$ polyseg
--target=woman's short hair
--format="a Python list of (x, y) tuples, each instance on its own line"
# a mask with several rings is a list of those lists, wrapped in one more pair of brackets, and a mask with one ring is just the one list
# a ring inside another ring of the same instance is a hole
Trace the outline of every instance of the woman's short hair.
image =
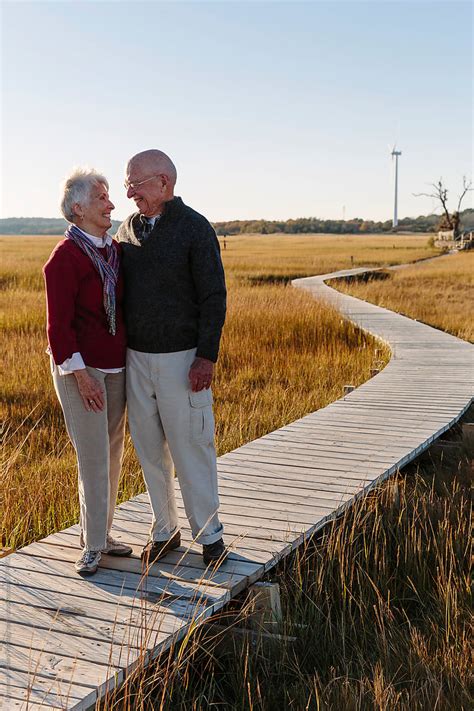
[(104, 184), (108, 191), (109, 187), (107, 179), (95, 170), (87, 167), (80, 167), (74, 169), (72, 173), (66, 178), (62, 186), (62, 197), (60, 205), (61, 211), (63, 215), (69, 222), (73, 222), (75, 215), (73, 209), (74, 204), (87, 205), (90, 199), (92, 189), (98, 184)]

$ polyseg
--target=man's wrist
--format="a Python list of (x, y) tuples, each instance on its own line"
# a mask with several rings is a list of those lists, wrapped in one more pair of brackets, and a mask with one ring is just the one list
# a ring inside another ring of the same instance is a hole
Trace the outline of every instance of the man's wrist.
[(204, 360), (209, 361), (214, 364), (216, 363), (217, 359), (217, 357), (213, 357), (213, 354), (208, 353), (204, 352), (204, 353), (198, 350), (195, 357), (196, 359), (200, 359)]

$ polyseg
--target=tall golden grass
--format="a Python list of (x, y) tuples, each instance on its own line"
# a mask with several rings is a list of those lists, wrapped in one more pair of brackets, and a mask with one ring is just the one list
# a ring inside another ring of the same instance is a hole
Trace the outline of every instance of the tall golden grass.
[(258, 283), (259, 277), (263, 277), (263, 281), (270, 281), (274, 278), (294, 278), (326, 273), (355, 266), (374, 266), (402, 264), (426, 258), (437, 254), (438, 250), (433, 247), (427, 234), (407, 235), (330, 235), (326, 234), (308, 235), (277, 235), (239, 235), (225, 238), (226, 250), (223, 249), (224, 239), (220, 238), (225, 266), (228, 273)]

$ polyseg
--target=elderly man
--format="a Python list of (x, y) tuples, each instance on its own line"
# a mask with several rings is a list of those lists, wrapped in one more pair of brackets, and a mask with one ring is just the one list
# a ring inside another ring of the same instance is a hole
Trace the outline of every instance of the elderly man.
[(206, 565), (226, 559), (226, 552), (222, 538), (223, 528), (218, 517), (218, 490), (211, 385), (226, 308), (226, 288), (218, 241), (209, 221), (174, 196), (176, 168), (168, 156), (159, 150), (147, 150), (132, 157), (127, 165), (125, 185), (128, 197), (135, 201), (138, 211), (127, 218), (120, 227), (117, 236), (123, 247), (123, 262), (125, 281), (125, 313), (128, 343), (126, 380), (130, 430), (144, 474), (153, 512), (151, 539), (143, 549), (142, 559), (147, 566), (179, 546), (181, 541), (174, 490), (173, 461), (175, 466), (186, 512), (194, 539), (203, 546), (203, 558)]

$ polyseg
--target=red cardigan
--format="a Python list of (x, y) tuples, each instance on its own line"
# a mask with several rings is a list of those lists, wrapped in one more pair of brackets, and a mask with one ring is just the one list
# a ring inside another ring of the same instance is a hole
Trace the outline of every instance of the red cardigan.
[[(54, 249), (43, 269), (46, 286), (47, 304), (47, 331), (49, 344), (55, 364), (60, 365), (76, 352), (80, 353), (86, 365), (97, 368), (117, 368), (125, 366), (126, 340), (122, 306), (123, 294), (123, 276), (121, 268), (116, 290), (116, 336), (109, 333), (107, 319), (103, 303), (103, 286), (102, 281), (90, 258), (71, 240), (63, 239)], [(121, 252), (120, 245), (114, 241), (112, 246)]]

